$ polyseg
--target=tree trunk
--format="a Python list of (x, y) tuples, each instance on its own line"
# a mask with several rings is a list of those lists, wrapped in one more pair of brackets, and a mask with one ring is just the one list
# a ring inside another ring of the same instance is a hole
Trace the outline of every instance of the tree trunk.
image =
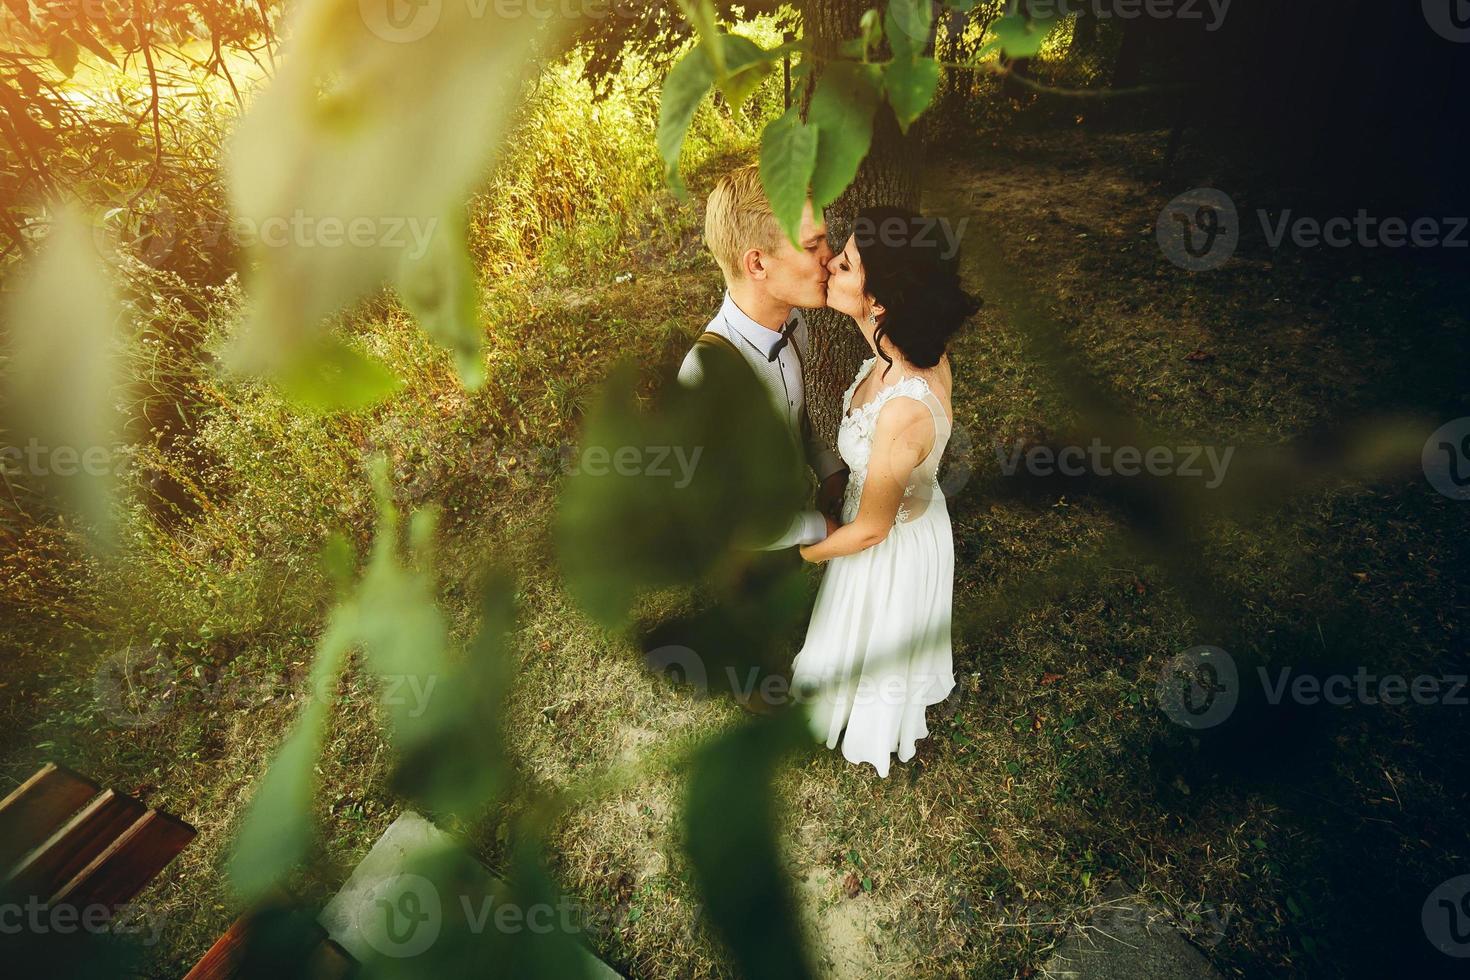
[[(899, 206), (918, 211), (921, 197), (919, 162), (922, 149), (921, 124), (916, 124), (904, 135), (886, 102), (878, 110), (871, 149), (854, 182), (842, 196), (825, 211), (834, 250), (845, 243), (858, 210), (872, 206)], [(849, 316), (825, 309), (808, 312), (812, 344), (805, 371), (806, 405), (815, 430), (830, 446), (834, 441), (841, 414), (841, 398), (860, 364), (871, 352)], [(868, 4), (859, 0), (802, 0), (804, 34), (812, 41), (818, 62), (837, 56), (842, 41), (858, 36), (861, 16)]]
[(1098, 31), (1098, 17), (1086, 7), (1080, 7), (1077, 12), (1074, 24), (1074, 31), (1069, 50), (1069, 56), (1075, 58), (1085, 57), (1091, 54), (1096, 46)]

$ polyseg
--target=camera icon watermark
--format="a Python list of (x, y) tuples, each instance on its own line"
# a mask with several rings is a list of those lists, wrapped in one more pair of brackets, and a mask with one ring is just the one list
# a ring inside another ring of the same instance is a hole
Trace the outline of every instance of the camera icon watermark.
[(1421, 911), (1421, 921), (1425, 934), (1431, 945), (1445, 955), (1457, 958), (1470, 958), (1470, 875), (1462, 875), (1444, 881), (1427, 896)]
[(1175, 723), (1193, 730), (1212, 728), (1226, 721), (1234, 711), (1240, 700), (1240, 678), (1234, 659), (1222, 648), (1201, 644), (1179, 653), (1163, 666), (1156, 688), (1157, 701), (1162, 711)]
[(1421, 456), (1421, 464), (1426, 478), (1432, 487), (1441, 494), (1453, 500), (1463, 501), (1470, 500), (1470, 417), (1462, 417), (1444, 424), (1431, 435), (1424, 445)]

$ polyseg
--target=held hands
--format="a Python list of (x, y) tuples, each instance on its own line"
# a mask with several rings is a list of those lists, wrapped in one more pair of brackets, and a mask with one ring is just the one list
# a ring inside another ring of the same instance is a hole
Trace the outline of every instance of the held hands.
[(821, 484), (816, 497), (816, 506), (818, 510), (827, 515), (835, 517), (839, 514), (845, 493), (849, 475), (849, 471), (844, 469), (827, 477)]
[[(842, 526), (828, 514), (823, 515), (826, 525), (827, 536), (829, 536)], [(809, 554), (813, 546), (808, 545), (800, 548), (801, 557), (806, 561), (820, 564), (820, 560), (814, 559)]]

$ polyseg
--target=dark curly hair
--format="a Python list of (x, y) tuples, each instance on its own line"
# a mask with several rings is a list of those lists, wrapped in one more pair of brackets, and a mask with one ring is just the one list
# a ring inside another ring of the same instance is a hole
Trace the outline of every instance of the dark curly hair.
[(893, 360), (882, 351), (882, 338), (890, 340), (909, 362), (920, 368), (934, 367), (945, 354), (950, 338), (983, 304), (960, 285), (956, 242), (943, 219), (928, 218), (898, 207), (863, 208), (855, 218), (852, 237), (865, 272), (865, 291), (886, 309), (876, 331), (875, 343), (880, 357), (891, 367)]

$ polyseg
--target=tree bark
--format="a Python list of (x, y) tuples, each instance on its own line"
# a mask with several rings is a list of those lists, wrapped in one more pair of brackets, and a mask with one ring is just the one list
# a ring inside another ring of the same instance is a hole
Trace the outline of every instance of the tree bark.
[[(872, 147), (850, 188), (824, 212), (834, 250), (845, 243), (859, 209), (872, 206), (899, 206), (918, 211), (921, 200), (919, 162), (922, 149), (921, 122), (903, 134), (890, 108), (884, 102), (876, 115)], [(827, 444), (833, 445), (841, 414), (841, 398), (861, 362), (871, 353), (849, 316), (825, 309), (807, 312), (811, 334), (811, 351), (805, 366), (806, 405), (814, 429)], [(842, 41), (858, 36), (861, 16), (868, 4), (859, 0), (802, 0), (803, 30), (813, 45), (817, 63), (814, 73), (818, 78), (823, 61), (836, 57)]]

